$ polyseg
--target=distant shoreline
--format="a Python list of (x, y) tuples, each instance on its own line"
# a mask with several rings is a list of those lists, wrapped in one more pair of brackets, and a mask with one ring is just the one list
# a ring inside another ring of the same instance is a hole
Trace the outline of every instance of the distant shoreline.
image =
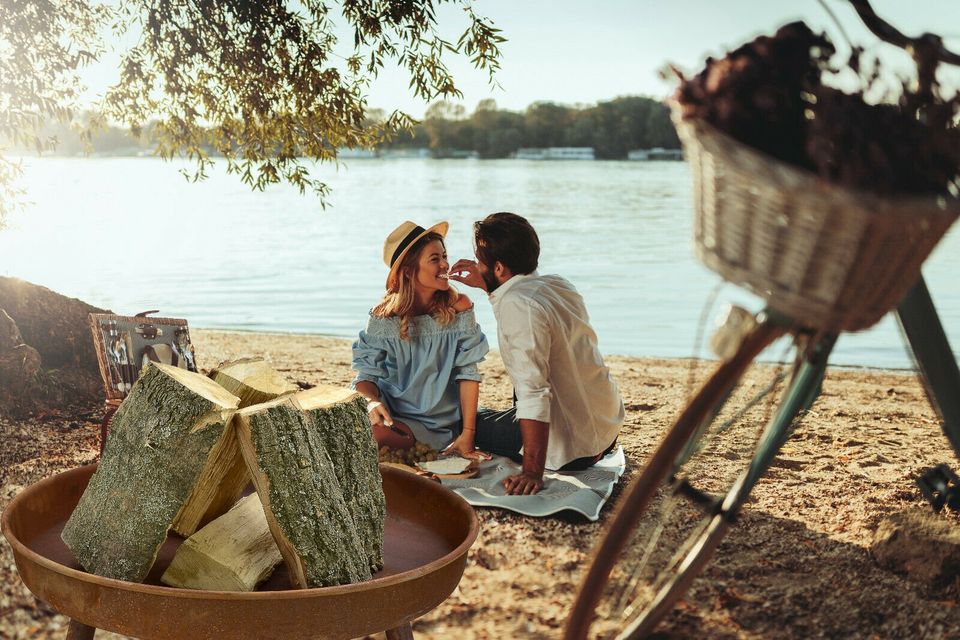
[[(191, 328), (192, 331), (207, 334), (223, 334), (224, 339), (236, 334), (241, 334), (266, 338), (287, 339), (293, 340), (300, 339), (314, 339), (343, 342), (345, 344), (352, 344), (353, 338), (329, 334), (306, 332), (265, 331), (253, 329), (228, 329), (196, 326)], [(628, 361), (632, 360), (654, 362), (684, 362), (699, 361), (706, 364), (720, 362), (717, 358), (698, 358), (686, 356), (629, 355), (614, 353), (603, 353), (603, 357), (614, 359)], [(905, 375), (914, 375), (918, 372), (914, 368), (900, 367), (882, 367), (839, 363), (835, 364), (831, 363), (828, 367), (847, 371), (868, 373), (872, 372)], [(491, 349), (492, 353), (499, 355), (498, 349)]]

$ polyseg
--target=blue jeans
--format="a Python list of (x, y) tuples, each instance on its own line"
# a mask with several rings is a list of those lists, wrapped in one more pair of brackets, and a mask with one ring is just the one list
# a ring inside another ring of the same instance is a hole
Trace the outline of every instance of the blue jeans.
[[(495, 410), (487, 408), (479, 408), (477, 416), (477, 428), (475, 444), (480, 450), (496, 455), (501, 455), (509, 458), (518, 463), (522, 463), (523, 457), (520, 453), (523, 444), (519, 422), (516, 421), (516, 407), (505, 410)], [(576, 459), (561, 467), (560, 471), (576, 471), (585, 469), (591, 466), (605, 455), (613, 450), (616, 444), (616, 439), (598, 456), (588, 456)]]

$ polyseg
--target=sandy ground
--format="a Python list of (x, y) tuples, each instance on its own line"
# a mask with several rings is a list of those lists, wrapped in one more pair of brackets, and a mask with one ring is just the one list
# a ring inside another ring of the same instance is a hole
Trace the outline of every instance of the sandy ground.
[[(960, 637), (958, 585), (936, 590), (879, 566), (869, 552), (872, 533), (881, 518), (898, 511), (927, 508), (913, 481), (925, 467), (955, 460), (914, 375), (896, 372), (831, 369), (819, 400), (754, 493), (743, 515), (692, 593), (661, 627), (662, 637), (740, 638), (933, 638)], [(498, 510), (478, 509), (482, 529), (458, 589), (435, 610), (413, 623), (417, 638), (557, 638), (593, 546), (612, 513), (607, 506), (596, 524), (572, 516), (533, 519)], [(18, 422), (0, 420), (0, 504), (5, 505), (22, 488), (56, 472), (96, 460), (99, 406)], [(691, 365), (688, 361), (608, 357), (628, 411), (620, 441), (628, 456), (628, 473), (612, 496), (612, 504), (669, 426), (688, 394)], [(347, 384), (351, 378), (349, 341), (332, 338), (193, 330), (201, 367), (209, 368), (224, 360), (246, 356), (263, 356), (294, 382)], [(34, 598), (19, 581), (9, 544), (0, 543), (0, 638), (62, 637), (65, 619)], [(481, 405), (507, 406), (511, 390), (498, 355), (484, 363)], [(696, 378), (703, 380), (711, 365), (701, 364)], [(960, 524), (956, 513), (939, 515)], [(100, 631), (96, 638), (121, 637)]]

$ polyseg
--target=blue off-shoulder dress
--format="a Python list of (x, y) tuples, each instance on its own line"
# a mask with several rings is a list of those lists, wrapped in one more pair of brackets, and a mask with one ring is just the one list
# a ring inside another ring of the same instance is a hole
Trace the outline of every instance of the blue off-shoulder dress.
[(453, 441), (462, 430), (458, 380), (481, 381), (481, 376), (477, 367), (489, 350), (488, 343), (477, 322), (472, 307), (458, 314), (450, 324), (441, 325), (429, 315), (415, 316), (408, 324), (408, 340), (400, 339), (399, 318), (382, 318), (370, 315), (366, 326), (353, 346), (353, 368), (358, 372), (352, 386), (365, 379), (376, 384), (393, 417), (409, 426), (417, 439), (439, 450)]

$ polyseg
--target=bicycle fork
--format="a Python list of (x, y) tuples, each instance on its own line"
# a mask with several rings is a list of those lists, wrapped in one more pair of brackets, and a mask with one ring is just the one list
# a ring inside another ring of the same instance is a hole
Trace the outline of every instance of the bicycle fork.
[(837, 338), (837, 333), (821, 335), (807, 352), (802, 355), (803, 359), (792, 377), (782, 401), (764, 429), (753, 457), (749, 466), (734, 483), (720, 507), (720, 513), (725, 520), (732, 521), (756, 483), (769, 468), (777, 454), (793, 432), (793, 428), (799, 415), (809, 409), (819, 395), (824, 377), (828, 360)]

